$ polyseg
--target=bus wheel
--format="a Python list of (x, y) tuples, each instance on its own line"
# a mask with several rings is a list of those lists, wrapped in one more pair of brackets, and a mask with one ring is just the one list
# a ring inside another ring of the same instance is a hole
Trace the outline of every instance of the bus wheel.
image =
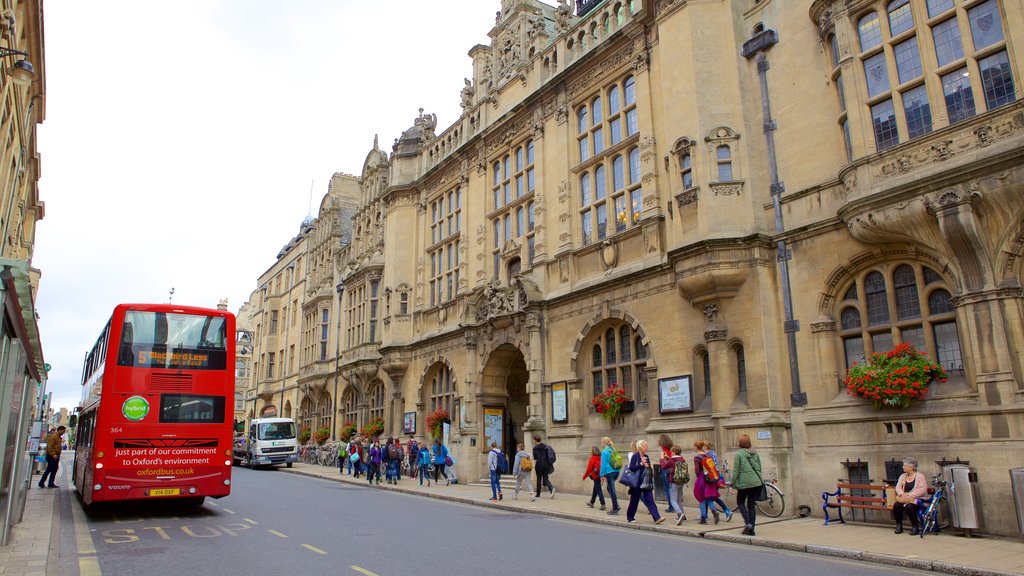
[(198, 497), (194, 497), (184, 498), (182, 502), (184, 506), (189, 507), (198, 507), (203, 505), (205, 501), (205, 496), (200, 496)]
[(293, 464), (292, 462), (288, 462), (287, 464), (286, 462), (286, 467), (288, 468), (292, 468)]

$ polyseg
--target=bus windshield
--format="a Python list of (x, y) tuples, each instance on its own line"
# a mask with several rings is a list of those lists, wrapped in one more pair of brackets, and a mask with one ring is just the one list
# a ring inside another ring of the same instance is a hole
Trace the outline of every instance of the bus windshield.
[(227, 339), (225, 319), (221, 317), (176, 313), (154, 312), (129, 310), (125, 313), (118, 353), (118, 365), (135, 367), (201, 370), (221, 370), (225, 368), (227, 356), (226, 343)]
[(260, 424), (258, 428), (259, 440), (275, 440), (296, 438), (295, 424), (292, 422), (278, 422), (272, 423)]

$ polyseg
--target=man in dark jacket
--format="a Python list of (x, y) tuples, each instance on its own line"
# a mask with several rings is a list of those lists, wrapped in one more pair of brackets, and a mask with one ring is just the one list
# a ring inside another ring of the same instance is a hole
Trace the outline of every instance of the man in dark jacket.
[(554, 471), (554, 460), (551, 456), (554, 454), (554, 450), (544, 443), (539, 435), (533, 436), (534, 446), (532, 451), (537, 481), (536, 483), (537, 497), (540, 497), (540, 492), (543, 486), (549, 490), (552, 499), (556, 491), (554, 487), (551, 483), (549, 477)]

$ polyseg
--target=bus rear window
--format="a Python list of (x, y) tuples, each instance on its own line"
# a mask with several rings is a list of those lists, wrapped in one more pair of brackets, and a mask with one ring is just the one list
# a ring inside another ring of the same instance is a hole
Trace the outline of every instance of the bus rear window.
[(226, 368), (227, 356), (226, 344), (227, 339), (225, 318), (221, 317), (173, 313), (135, 311), (129, 310), (126, 314), (121, 330), (117, 364), (121, 366), (191, 370), (222, 370)]
[(181, 394), (163, 394), (160, 401), (160, 423), (223, 423), (225, 419), (225, 400), (223, 396), (212, 396)]

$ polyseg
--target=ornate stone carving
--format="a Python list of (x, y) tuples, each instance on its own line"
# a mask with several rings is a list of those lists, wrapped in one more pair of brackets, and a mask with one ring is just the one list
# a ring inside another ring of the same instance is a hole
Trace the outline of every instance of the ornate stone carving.
[(943, 161), (953, 157), (955, 153), (952, 148), (953, 140), (946, 140), (930, 146), (935, 160)]
[(699, 188), (695, 187), (686, 190), (676, 196), (677, 201), (680, 207), (693, 203), (698, 202), (698, 194)]
[(985, 147), (993, 143), (993, 128), (989, 125), (983, 125), (974, 130), (974, 133), (977, 139), (977, 145), (980, 147)]
[(738, 196), (741, 195), (743, 185), (736, 183), (723, 184), (717, 183), (711, 183), (710, 186), (715, 196), (730, 196), (734, 195)]
[(461, 106), (464, 111), (472, 107), (474, 103), (475, 88), (469, 78), (465, 78), (464, 81), (465, 84), (460, 94), (461, 100)]
[(705, 342), (709, 343), (713, 341), (723, 341), (727, 339), (728, 335), (728, 331), (725, 329), (716, 329), (712, 330), (705, 330), (704, 335)]
[(618, 257), (618, 246), (607, 239), (605, 239), (602, 244), (601, 255), (601, 262), (605, 270), (613, 268), (617, 265)]

